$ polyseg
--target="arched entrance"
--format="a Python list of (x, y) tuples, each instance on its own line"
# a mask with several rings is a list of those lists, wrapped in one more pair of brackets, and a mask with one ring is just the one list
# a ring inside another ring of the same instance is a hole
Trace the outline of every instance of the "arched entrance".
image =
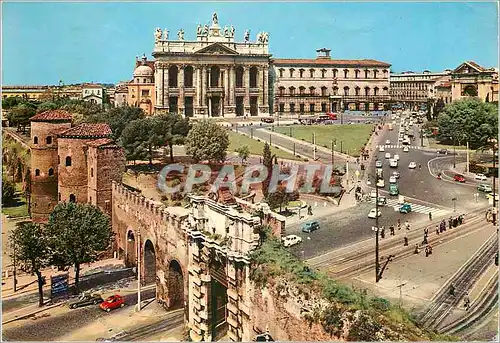
[(462, 95), (474, 97), (478, 95), (477, 89), (475, 85), (468, 85), (463, 88), (463, 93)]
[(184, 307), (184, 284), (182, 270), (180, 264), (176, 260), (172, 260), (169, 265), (168, 274), (168, 278), (167, 282), (169, 303), (169, 309), (176, 309)]
[(144, 283), (147, 285), (156, 282), (156, 263), (155, 250), (153, 245), (151, 241), (147, 240), (144, 245), (144, 279)]
[(137, 248), (135, 242), (135, 238), (134, 234), (132, 230), (129, 230), (127, 234), (126, 251), (125, 263), (127, 267), (128, 267), (136, 266), (137, 260), (136, 262), (137, 257), (136, 252)]

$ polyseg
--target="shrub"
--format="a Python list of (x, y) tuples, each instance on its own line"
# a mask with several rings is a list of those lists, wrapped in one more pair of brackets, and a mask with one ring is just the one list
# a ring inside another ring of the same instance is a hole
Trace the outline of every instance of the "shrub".
[(370, 299), (370, 305), (374, 308), (381, 311), (385, 311), (389, 310), (390, 306), (390, 302), (385, 299), (377, 297)]
[(15, 186), (13, 182), (4, 177), (2, 177), (2, 204), (9, 204), (13, 202), (14, 201), (15, 193)]

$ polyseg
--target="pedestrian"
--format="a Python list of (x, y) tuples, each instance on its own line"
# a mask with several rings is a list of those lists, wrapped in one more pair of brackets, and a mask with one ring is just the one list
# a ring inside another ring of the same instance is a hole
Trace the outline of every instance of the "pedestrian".
[(466, 310), (467, 311), (468, 311), (470, 307), (470, 300), (468, 292), (466, 292), (464, 296), (464, 306)]
[(425, 234), (423, 240), (422, 245), (424, 245), (428, 244), (427, 236)]
[(455, 218), (453, 220), (453, 226), (454, 228), (458, 226), (458, 220), (459, 219)]
[(419, 165), (419, 169), (423, 168), (422, 167), (420, 163)]
[(428, 257), (429, 255), (429, 250), (427, 246), (425, 249), (425, 256)]
[(439, 235), (440, 233), (439, 227), (440, 226), (436, 225), (436, 234)]
[(432, 247), (429, 243), (428, 245), (429, 253), (430, 256), (432, 253)]
[(455, 296), (455, 286), (452, 284), (451, 283), (449, 290), (449, 294), (453, 296)]
[(401, 225), (398, 219), (397, 227), (399, 231), (401, 229)]
[(426, 228), (424, 230), (424, 235), (427, 236), (428, 236), (429, 230), (430, 229)]
[(308, 207), (308, 215), (313, 215), (312, 208), (312, 207), (310, 204)]
[(420, 250), (420, 249), (418, 244), (416, 244), (414, 252), (414, 254), (419, 254)]
[(452, 227), (452, 222), (453, 220), (451, 216), (448, 221), (448, 228), (451, 229)]
[(408, 239), (405, 235), (404, 240), (404, 246), (408, 246)]
[(385, 238), (385, 228), (386, 227), (382, 226), (381, 231), (381, 238)]
[(430, 220), (432, 220), (432, 212), (430, 212), (428, 213), (429, 219)]
[(406, 230), (410, 230), (410, 224), (407, 220), (405, 224)]
[(392, 225), (389, 227), (390, 231), (390, 235), (392, 236), (396, 235), (395, 234), (394, 226)]
[(463, 221), (463, 215), (459, 215), (458, 218), (458, 224), (461, 225)]

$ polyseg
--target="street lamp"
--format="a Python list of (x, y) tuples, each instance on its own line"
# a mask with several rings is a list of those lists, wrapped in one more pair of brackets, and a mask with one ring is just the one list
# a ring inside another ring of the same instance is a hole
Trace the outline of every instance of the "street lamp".
[(453, 168), (456, 168), (456, 155), (455, 144), (455, 140), (454, 136), (453, 136), (449, 138), (453, 140)]
[[(379, 252), (379, 222), (378, 217), (379, 219), (378, 198), (378, 188), (377, 186), (378, 176), (374, 178), (376, 179), (375, 186), (376, 194), (375, 203), (376, 214), (375, 212), (376, 227), (372, 227), (372, 230), (375, 231), (376, 240), (375, 245), (375, 267), (376, 279), (375, 279), (377, 283), (380, 281), (381, 277), (380, 273)], [(369, 174), (368, 176), (372, 178), (373, 180), (373, 175)]]
[(457, 198), (455, 197), (451, 199), (453, 202), (454, 212), (456, 212), (456, 202)]
[(331, 142), (331, 155), (332, 163), (332, 167), (334, 167), (334, 148), (336, 145), (336, 139), (333, 139)]

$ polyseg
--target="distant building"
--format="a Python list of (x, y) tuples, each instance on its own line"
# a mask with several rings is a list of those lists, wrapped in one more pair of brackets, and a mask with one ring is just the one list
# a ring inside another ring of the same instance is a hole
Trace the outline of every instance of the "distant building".
[(1, 91), (3, 100), (9, 97), (20, 97), (28, 100), (37, 100), (43, 98), (43, 97), (49, 89), (49, 86), (31, 86), (2, 86)]
[(128, 87), (127, 82), (120, 82), (116, 87), (114, 93), (114, 99), (113, 103), (115, 107), (120, 107), (129, 105), (128, 104)]
[(146, 114), (150, 115), (153, 114), (155, 106), (155, 94), (154, 65), (154, 61), (147, 61), (146, 55), (143, 55), (140, 61), (136, 59), (136, 67), (133, 74), (133, 80), (127, 84), (127, 101), (128, 105), (142, 108)]
[(316, 59), (272, 59), (274, 86), (274, 111), (279, 113), (294, 114), (311, 114), (330, 111), (335, 112), (345, 110), (370, 111), (384, 110), (388, 108), (390, 99), (389, 92), (389, 84), (390, 64), (370, 59), (356, 60), (335, 60), (330, 57), (330, 49), (323, 48), (318, 50)]
[(100, 105), (102, 105), (103, 101), (104, 93), (105, 91), (103, 86), (99, 84), (95, 84), (91, 83), (92, 84), (83, 84), (82, 87), (82, 99), (93, 104)]
[(452, 99), (453, 101), (468, 97), (477, 97), (483, 101), (490, 102), (498, 102), (498, 69), (492, 68), (485, 68), (472, 61), (466, 61), (457, 67), (451, 74), (451, 87)]

